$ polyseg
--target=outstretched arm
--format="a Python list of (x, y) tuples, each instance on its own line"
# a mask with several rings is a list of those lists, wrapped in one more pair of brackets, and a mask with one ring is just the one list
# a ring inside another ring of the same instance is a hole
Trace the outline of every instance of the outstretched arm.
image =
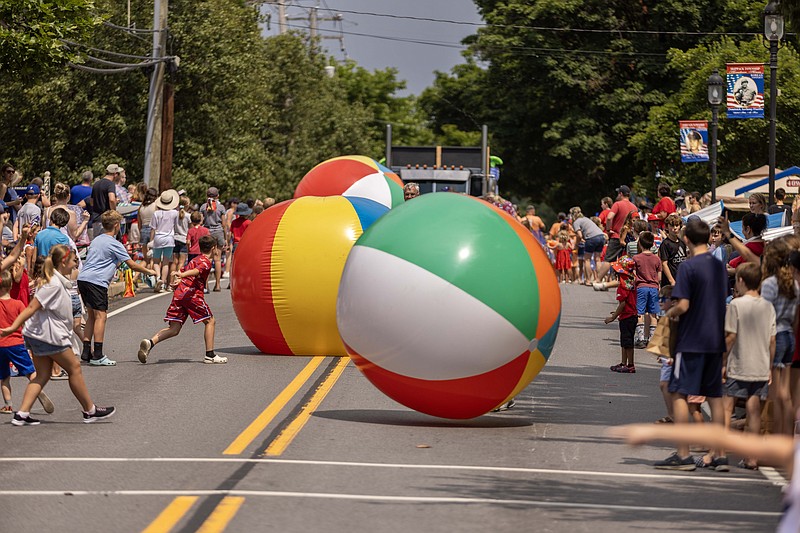
[(639, 445), (659, 441), (664, 441), (679, 445), (703, 445), (713, 449), (724, 449), (745, 457), (752, 457), (775, 466), (789, 465), (794, 455), (794, 439), (787, 435), (758, 435), (728, 431), (720, 426), (712, 424), (678, 424), (672, 425), (636, 424), (610, 428), (607, 433), (613, 437), (622, 439), (632, 445)]
[(6, 270), (15, 263), (20, 256), (27, 240), (30, 228), (25, 224), (22, 229), (17, 243), (10, 253), (0, 262), (0, 272)]

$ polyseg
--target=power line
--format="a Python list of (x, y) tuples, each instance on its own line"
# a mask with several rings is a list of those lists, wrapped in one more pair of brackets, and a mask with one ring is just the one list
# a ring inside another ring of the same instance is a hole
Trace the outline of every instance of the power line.
[(107, 50), (94, 48), (77, 42), (64, 39), (62, 39), (61, 42), (70, 46), (83, 48), (90, 51), (118, 57), (136, 59), (148, 59), (152, 56), (145, 56), (126, 54), (111, 51)]
[[(492, 47), (490, 46), (483, 49), (522, 52), (539, 52), (552, 53), (600, 55), (655, 57), (660, 58), (666, 58), (667, 53), (614, 51), (606, 50), (592, 50), (559, 48), (514, 46), (510, 47)], [(337, 30), (328, 30), (322, 29), (318, 31), (324, 31), (340, 33), (346, 35), (359, 36), (397, 42), (403, 42), (431, 46), (435, 46), (465, 50), (470, 47), (457, 43), (438, 41), (426, 40), (370, 34)], [(293, 28), (304, 29), (306, 26), (287, 24), (285, 26)]]
[(428, 22), (443, 23), (455, 25), (462, 25), (476, 27), (486, 27), (544, 31), (579, 33), (598, 33), (615, 34), (624, 33), (629, 34), (687, 36), (757, 36), (763, 34), (750, 32), (703, 32), (681, 31), (641, 30), (624, 29), (586, 28), (539, 26), (492, 24), (453, 20), (383, 13), (338, 9), (325, 8), (332, 12), (398, 19)]

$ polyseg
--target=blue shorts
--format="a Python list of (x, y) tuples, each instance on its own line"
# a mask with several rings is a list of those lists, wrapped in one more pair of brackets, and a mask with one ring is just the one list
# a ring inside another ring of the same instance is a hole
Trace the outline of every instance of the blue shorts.
[(650, 287), (639, 287), (637, 290), (637, 313), (642, 316), (646, 313), (658, 314), (660, 310), (658, 292), (658, 288)]
[(678, 353), (675, 358), (668, 388), (669, 392), (688, 396), (692, 395), (705, 396), (713, 398), (722, 397), (722, 353)]
[(776, 336), (776, 348), (772, 368), (786, 368), (791, 366), (794, 353), (795, 343), (793, 332), (790, 330), (778, 332)]
[(584, 250), (586, 254), (601, 253), (605, 244), (605, 236), (601, 234), (594, 237), (590, 238), (585, 241), (585, 250)]
[(0, 347), (0, 379), (4, 379), (10, 376), (10, 372), (9, 363), (13, 363), (17, 369), (20, 376), (27, 376), (35, 372), (33, 363), (26, 349), (24, 343), (20, 345), (5, 347)]
[(36, 356), (50, 356), (72, 349), (71, 344), (64, 346), (58, 346), (23, 335), (25, 342), (25, 346)]
[(762, 401), (766, 401), (768, 397), (768, 381), (749, 382), (728, 378), (724, 384), (725, 396), (736, 398), (747, 399), (753, 396), (757, 396)]
[(174, 245), (169, 247), (157, 248), (153, 248), (153, 260), (171, 260), (173, 256)]
[(585, 242), (582, 242), (578, 244), (577, 249), (577, 256), (579, 259), (583, 259), (585, 255)]
[(672, 365), (667, 364), (662, 362), (660, 372), (660, 382), (669, 382), (672, 372)]

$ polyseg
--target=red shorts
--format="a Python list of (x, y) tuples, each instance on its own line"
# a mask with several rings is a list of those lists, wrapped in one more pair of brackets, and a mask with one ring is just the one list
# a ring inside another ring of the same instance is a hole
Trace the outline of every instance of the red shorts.
[(212, 313), (202, 294), (195, 291), (191, 291), (184, 294), (175, 294), (165, 316), (164, 320), (185, 323), (186, 319), (190, 316), (196, 324), (214, 316)]

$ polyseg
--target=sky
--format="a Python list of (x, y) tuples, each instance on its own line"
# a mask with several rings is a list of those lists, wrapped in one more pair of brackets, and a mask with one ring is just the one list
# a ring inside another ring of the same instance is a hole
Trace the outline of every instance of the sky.
[[(308, 6), (319, 5), (319, 18), (330, 18), (337, 12), (343, 17), (342, 24), (326, 21), (319, 21), (319, 34), (326, 37), (339, 36), (340, 26), (343, 33), (346, 55), (368, 70), (383, 69), (391, 66), (398, 70), (398, 78), (407, 82), (407, 91), (401, 94), (418, 94), (434, 82), (434, 70), (449, 72), (452, 67), (463, 62), (461, 39), (477, 32), (477, 25), (457, 24), (404, 19), (395, 17), (417, 17), (480, 24), (482, 21), (473, 0), (285, 0), (287, 6), (287, 17), (301, 17), (305, 20), (289, 20), (290, 29), (307, 30)], [(325, 38), (322, 45), (339, 61), (345, 57), (337, 40)], [(264, 5), (263, 13), (272, 12), (267, 34), (277, 34), (277, 8)], [(372, 13), (395, 16), (371, 16), (364, 13)], [(402, 40), (424, 41), (428, 43), (406, 42)]]

